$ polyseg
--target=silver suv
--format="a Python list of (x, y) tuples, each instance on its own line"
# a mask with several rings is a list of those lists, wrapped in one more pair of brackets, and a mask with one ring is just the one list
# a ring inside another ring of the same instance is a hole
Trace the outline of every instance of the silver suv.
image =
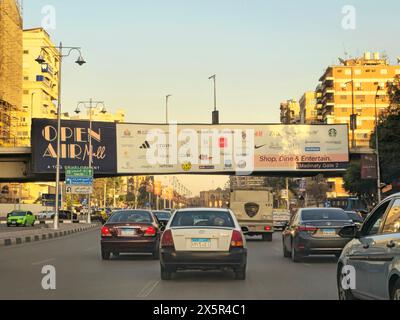
[(345, 227), (340, 231), (340, 235), (344, 238), (351, 238), (352, 240), (345, 248), (338, 262), (338, 284), (339, 298), (343, 300), (366, 299), (389, 300), (400, 300), (400, 194), (396, 194), (387, 198), (374, 209), (369, 215), (360, 229), (354, 226), (349, 226)]

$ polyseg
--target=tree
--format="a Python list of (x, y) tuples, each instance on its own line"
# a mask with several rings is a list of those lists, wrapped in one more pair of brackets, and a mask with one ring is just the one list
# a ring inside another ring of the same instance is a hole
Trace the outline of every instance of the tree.
[(361, 177), (361, 163), (358, 159), (357, 161), (351, 161), (350, 167), (347, 171), (344, 176), (344, 185), (345, 189), (353, 195), (365, 200), (369, 204), (373, 204), (376, 200), (374, 195), (376, 194), (376, 180), (363, 180)]
[[(400, 148), (400, 76), (397, 76), (394, 81), (388, 85), (388, 91), (390, 102), (390, 106), (380, 117), (378, 126), (379, 148), (382, 176), (382, 181), (389, 185), (400, 178), (400, 167), (397, 153)], [(374, 132), (371, 139), (371, 147), (376, 150), (376, 132)]]
[(325, 203), (325, 202), (327, 198), (327, 192), (329, 191), (329, 187), (327, 183), (325, 178), (321, 175), (319, 176), (318, 176), (314, 179), (310, 180), (307, 184), (306, 191), (307, 195), (314, 199), (318, 207), (319, 206)]

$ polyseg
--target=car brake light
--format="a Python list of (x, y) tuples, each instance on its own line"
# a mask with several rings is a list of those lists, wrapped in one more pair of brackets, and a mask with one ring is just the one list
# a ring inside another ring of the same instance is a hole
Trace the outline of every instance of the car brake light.
[(271, 227), (270, 226), (266, 226), (265, 229), (265, 231), (271, 231)]
[(309, 226), (298, 226), (297, 229), (298, 232), (303, 232), (301, 231), (308, 232), (315, 232), (319, 229), (318, 228)]
[(156, 230), (154, 227), (151, 227), (147, 228), (145, 232), (145, 236), (149, 237), (153, 237), (156, 236), (157, 231)]
[(243, 238), (241, 233), (239, 231), (235, 230), (234, 230), (232, 235), (231, 246), (233, 248), (243, 248), (244, 244)]
[(104, 227), (101, 229), (101, 233), (102, 237), (112, 237), (112, 235), (110, 229), (108, 227)]
[(171, 230), (166, 230), (163, 234), (161, 242), (161, 247), (164, 248), (174, 248), (174, 242), (172, 232)]

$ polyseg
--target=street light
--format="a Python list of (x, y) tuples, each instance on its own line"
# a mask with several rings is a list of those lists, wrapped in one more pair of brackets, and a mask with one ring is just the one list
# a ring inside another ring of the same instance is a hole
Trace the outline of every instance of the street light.
[(375, 97), (375, 134), (376, 144), (375, 148), (377, 159), (377, 182), (378, 202), (379, 204), (382, 200), (381, 183), (381, 176), (380, 159), (379, 138), (379, 132), (378, 134), (379, 128), (378, 113), (377, 104), (377, 100), (379, 96), (379, 92), (380, 88), (379, 85), (378, 85)]
[[(64, 57), (70, 56), (73, 51), (77, 51), (80, 54), (76, 62), (80, 66), (86, 63), (82, 56), (80, 47), (63, 47), (62, 42), (58, 47), (52, 46), (45, 46), (41, 47), (41, 51), (39, 55), (35, 60), (38, 63), (42, 65), (46, 62), (44, 57), (45, 49), (52, 49), (57, 51), (58, 63), (59, 63), (58, 82), (58, 95), (57, 118), (57, 146), (56, 153), (57, 151), (56, 162), (56, 191), (55, 208), (54, 227), (55, 231), (59, 229), (59, 205), (60, 183), (60, 162), (61, 156), (60, 152), (61, 148), (61, 117), (62, 111), (61, 96), (62, 72), (62, 61)], [(64, 50), (67, 50), (67, 54), (63, 54)]]
[(209, 80), (213, 80), (214, 88), (214, 110), (212, 114), (212, 124), (214, 125), (218, 125), (219, 123), (219, 113), (217, 110), (217, 92), (216, 79), (216, 75), (212, 75), (214, 76), (209, 77)]
[[(88, 133), (89, 139), (89, 168), (91, 169), (93, 166), (93, 160), (92, 139), (92, 120), (93, 110), (95, 109), (99, 109), (101, 114), (106, 114), (107, 112), (106, 108), (103, 101), (93, 101), (93, 99), (88, 100), (90, 101), (82, 101), (78, 102), (77, 109), (76, 107), (75, 113), (78, 114), (81, 112), (80, 107), (81, 105), (86, 108), (89, 109), (89, 135)], [(88, 214), (87, 223), (90, 224), (91, 222), (91, 196), (89, 193), (88, 200)]]
[(168, 126), (169, 122), (169, 98), (173, 96), (171, 95), (167, 95), (166, 98), (166, 123)]

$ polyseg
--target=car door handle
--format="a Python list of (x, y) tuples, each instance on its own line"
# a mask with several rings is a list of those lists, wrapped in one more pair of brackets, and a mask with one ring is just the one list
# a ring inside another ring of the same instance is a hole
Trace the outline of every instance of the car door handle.
[(396, 247), (396, 243), (394, 241), (390, 241), (387, 245), (387, 247), (391, 249)]

